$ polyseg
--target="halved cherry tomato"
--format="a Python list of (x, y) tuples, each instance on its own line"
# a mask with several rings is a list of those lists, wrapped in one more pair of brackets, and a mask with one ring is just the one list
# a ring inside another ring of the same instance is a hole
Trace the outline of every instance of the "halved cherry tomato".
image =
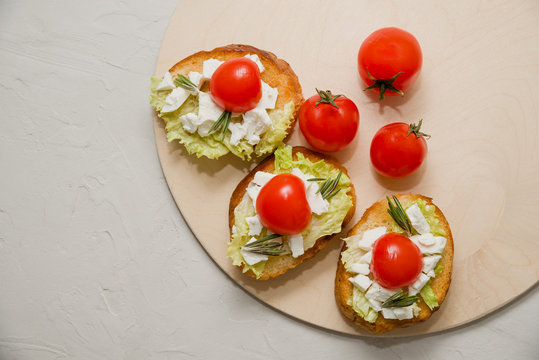
[(210, 79), (210, 94), (214, 102), (222, 108), (230, 112), (241, 113), (248, 111), (256, 107), (262, 95), (262, 89), (259, 68), (255, 62), (245, 57), (238, 57), (226, 61), (217, 68)]
[(380, 128), (374, 136), (371, 143), (370, 152), (371, 161), (375, 169), (382, 175), (395, 178), (403, 177), (409, 175), (418, 169), (426, 156), (428, 148), (425, 138), (429, 138), (430, 136), (419, 131), (423, 120), (420, 120), (418, 124), (392, 123)]
[(334, 152), (342, 150), (351, 143), (357, 132), (359, 124), (359, 112), (357, 106), (349, 99), (341, 95), (333, 96), (330, 90), (322, 91), (316, 89), (318, 94), (311, 97), (301, 106), (299, 114), (299, 122), (300, 128), (307, 142), (315, 149), (326, 152)]
[(296, 176), (291, 174), (279, 174), (264, 185), (260, 191), (256, 201), (256, 211), (260, 218), (261, 222), (266, 228), (275, 233), (283, 235), (291, 235), (300, 233), (309, 225), (312, 216), (310, 207), (307, 201), (304, 184), (302, 180)]
[(398, 288), (409, 285), (416, 281), (420, 274), (423, 267), (423, 258), (420, 249), (408, 238), (402, 235), (395, 233), (387, 233), (374, 242), (372, 251), (371, 270), (373, 277), (378, 284), (385, 288), (391, 289)]
[(419, 75), (422, 65), (422, 52), (419, 43), (413, 35), (406, 31), (393, 27), (379, 29), (366, 38), (359, 49), (358, 58), (358, 68), (360, 76), (367, 85), (367, 89), (375, 89), (375, 91), (380, 93), (380, 100), (384, 99), (384, 95), (403, 95), (415, 81)]

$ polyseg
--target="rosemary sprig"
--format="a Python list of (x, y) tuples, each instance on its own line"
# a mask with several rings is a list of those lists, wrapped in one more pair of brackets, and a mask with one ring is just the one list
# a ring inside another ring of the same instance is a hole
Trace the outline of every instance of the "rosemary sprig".
[(326, 179), (327, 178), (315, 178), (307, 179), (307, 181), (325, 181), (319, 188), (317, 193), (321, 193), (322, 197), (326, 200), (328, 200), (335, 196), (342, 188), (337, 188), (339, 182), (343, 171), (339, 171), (338, 175), (334, 179), (330, 178)]
[(282, 248), (282, 242), (270, 241), (276, 238), (283, 237), (279, 234), (272, 234), (267, 236), (266, 236), (259, 239), (243, 246), (244, 250), (254, 253), (271, 256), (278, 256), (287, 251)]
[(231, 112), (225, 110), (220, 116), (217, 121), (213, 124), (209, 131), (209, 135), (210, 134), (220, 129), (221, 129), (221, 141), (225, 136), (228, 129), (231, 117)]
[(415, 295), (411, 296), (408, 296), (404, 294), (404, 290), (401, 289), (390, 297), (381, 305), (383, 308), (398, 307), (404, 307), (412, 305), (414, 303), (419, 300), (419, 297)]
[(409, 236), (413, 235), (418, 233), (413, 227), (409, 218), (398, 199), (394, 194), (392, 197), (395, 203), (394, 205), (390, 199), (386, 196), (388, 203), (388, 207), (387, 211), (393, 219), (402, 229), (406, 231)]
[(198, 87), (185, 76), (180, 74), (179, 74), (174, 81), (174, 83), (178, 86), (183, 88), (189, 91), (198, 91)]

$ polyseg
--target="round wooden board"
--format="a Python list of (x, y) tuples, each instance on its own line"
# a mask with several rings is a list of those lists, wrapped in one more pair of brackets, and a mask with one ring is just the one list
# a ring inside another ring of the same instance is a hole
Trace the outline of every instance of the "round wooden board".
[[(454, 1), (391, 2), (384, 5), (370, 1), (231, 1), (205, 0), (180, 3), (170, 21), (159, 55), (156, 73), (160, 77), (176, 62), (192, 53), (232, 43), (249, 44), (271, 52), (290, 63), (302, 85), (305, 97), (313, 96), (315, 87), (345, 94), (357, 104), (361, 115), (360, 131), (351, 147), (335, 155), (349, 169), (358, 197), (355, 224), (369, 205), (394, 192), (412, 192), (432, 196), (451, 224), (455, 243), (454, 271), (451, 288), (443, 305), (427, 322), (405, 329), (397, 330), (383, 336), (401, 336), (430, 333), (464, 324), (485, 315), (519, 296), (538, 281), (539, 185), (539, 128), (538, 124), (539, 94), (539, 3), (535, 1)], [(340, 314), (333, 295), (334, 279), (341, 243), (338, 237), (312, 260), (274, 280), (259, 282), (245, 276), (225, 257), (228, 234), (228, 203), (235, 186), (255, 164), (243, 162), (231, 155), (217, 160), (200, 159), (188, 155), (181, 145), (166, 142), (163, 123), (155, 116), (155, 134), (160, 161), (171, 192), (183, 216), (201, 244), (218, 266), (245, 290), (267, 304), (293, 317), (321, 327), (348, 334), (371, 335), (348, 323)], [(404, 97), (391, 97), (380, 103), (373, 94), (364, 91), (356, 69), (357, 51), (363, 39), (373, 31), (384, 26), (397, 26), (412, 32), (421, 44), (424, 56), (423, 69), (418, 81)], [(428, 160), (417, 173), (405, 179), (393, 180), (380, 177), (371, 168), (368, 152), (371, 138), (381, 126), (396, 121), (415, 122), (424, 118), (424, 131), (430, 134)], [(287, 143), (294, 145), (307, 145), (297, 128)]]

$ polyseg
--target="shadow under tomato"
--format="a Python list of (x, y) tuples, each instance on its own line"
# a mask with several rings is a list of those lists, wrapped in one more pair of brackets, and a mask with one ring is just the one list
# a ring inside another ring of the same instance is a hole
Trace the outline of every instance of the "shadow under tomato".
[(373, 176), (378, 183), (385, 188), (392, 191), (397, 191), (402, 192), (409, 191), (418, 185), (421, 181), (426, 171), (427, 161), (426, 159), (417, 171), (408, 176), (400, 178), (392, 178), (384, 176), (378, 173), (371, 163), (370, 169)]

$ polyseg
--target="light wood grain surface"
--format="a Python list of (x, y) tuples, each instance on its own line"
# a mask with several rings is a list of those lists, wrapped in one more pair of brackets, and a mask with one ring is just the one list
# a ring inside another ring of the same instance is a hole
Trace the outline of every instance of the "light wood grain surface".
[[(537, 1), (452, 2), (388, 3), (383, 6), (369, 1), (205, 1), (180, 3), (170, 21), (161, 49), (156, 71), (160, 77), (177, 61), (196, 51), (233, 43), (249, 44), (272, 52), (289, 62), (300, 79), (305, 97), (313, 96), (315, 86), (345, 94), (357, 104), (361, 115), (359, 134), (350, 147), (336, 156), (349, 170), (358, 195), (355, 223), (370, 204), (393, 192), (413, 192), (430, 196), (444, 212), (452, 227), (455, 244), (454, 273), (451, 287), (442, 308), (423, 324), (391, 332), (390, 337), (434, 332), (464, 324), (485, 315), (514, 299), (538, 281), (539, 185), (538, 125), (539, 35)], [(339, 313), (333, 295), (333, 282), (341, 243), (338, 237), (311, 261), (275, 280), (258, 282), (242, 275), (224, 255), (228, 238), (227, 210), (229, 198), (237, 183), (254, 165), (229, 156), (218, 160), (197, 159), (188, 155), (180, 145), (166, 142), (163, 124), (155, 117), (155, 132), (160, 161), (171, 192), (183, 216), (208, 254), (222, 270), (247, 291), (269, 305), (293, 317), (324, 328), (351, 334), (370, 335), (349, 324)], [(373, 31), (383, 26), (398, 26), (413, 33), (422, 46), (424, 61), (422, 72), (417, 82), (403, 98), (388, 98), (381, 104), (373, 94), (365, 93), (356, 69), (357, 51), (363, 39)], [(406, 179), (392, 180), (380, 177), (371, 168), (368, 153), (371, 138), (380, 126), (396, 121), (415, 122), (424, 118), (424, 131), (430, 134), (428, 159), (419, 172)], [(297, 128), (287, 143), (294, 145), (307, 145)]]

